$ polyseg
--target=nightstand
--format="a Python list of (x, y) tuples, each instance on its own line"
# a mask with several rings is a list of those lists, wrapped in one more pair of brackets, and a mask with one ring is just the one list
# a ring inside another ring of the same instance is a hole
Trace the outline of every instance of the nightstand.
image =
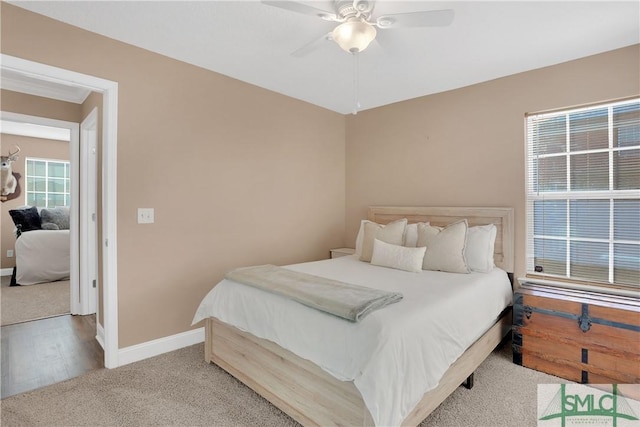
[(355, 249), (351, 248), (338, 248), (336, 249), (331, 249), (330, 252), (330, 258), (332, 259), (340, 257), (345, 256), (351, 255), (355, 253)]

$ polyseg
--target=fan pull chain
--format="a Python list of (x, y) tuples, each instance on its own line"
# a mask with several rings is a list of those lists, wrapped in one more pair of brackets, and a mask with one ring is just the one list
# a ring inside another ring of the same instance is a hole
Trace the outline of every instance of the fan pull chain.
[(356, 115), (360, 107), (359, 98), (359, 53), (357, 52), (352, 52), (354, 59), (354, 69), (353, 79), (354, 93), (354, 106), (353, 115)]

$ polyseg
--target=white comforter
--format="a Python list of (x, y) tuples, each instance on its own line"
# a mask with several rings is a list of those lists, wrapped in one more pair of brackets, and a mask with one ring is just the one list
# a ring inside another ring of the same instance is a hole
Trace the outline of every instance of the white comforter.
[(400, 424), (426, 392), (436, 387), (445, 371), (463, 352), (493, 324), (500, 312), (512, 302), (512, 291), (506, 273), (498, 268), (489, 273), (458, 274), (428, 271), (413, 273), (385, 268), (358, 261), (354, 255), (335, 259), (287, 266), (289, 269), (379, 289), (404, 293), (401, 301), (370, 314), (358, 324), (307, 307), (274, 294), (224, 279), (204, 298), (195, 315), (194, 323), (211, 316), (261, 338), (272, 341), (303, 358), (311, 361), (339, 380), (354, 381), (377, 426), (392, 426)]
[(15, 243), (16, 265), (16, 282), (21, 285), (31, 285), (46, 282), (69, 279), (70, 273), (70, 230), (32, 230), (21, 234)]

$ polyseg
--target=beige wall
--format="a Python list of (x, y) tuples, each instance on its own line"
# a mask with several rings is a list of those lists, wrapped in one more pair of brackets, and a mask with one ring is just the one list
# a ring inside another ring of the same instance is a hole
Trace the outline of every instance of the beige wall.
[[(345, 179), (345, 122), (341, 115), (260, 88), (51, 20), (2, 2), (2, 53), (112, 80), (119, 83), (118, 148), (118, 278), (119, 348), (182, 332), (188, 329), (198, 303), (227, 269), (257, 263), (283, 264), (326, 258), (330, 248), (342, 246), (344, 237)], [(155, 207), (155, 225), (137, 225), (135, 215), (138, 207)]]
[(11, 112), (66, 121), (73, 122), (78, 122), (81, 114), (81, 106), (78, 104), (50, 99), (6, 90), (0, 90), (0, 107), (2, 111)]
[(639, 45), (554, 66), (511, 76), (451, 91), (399, 103), (363, 112), (347, 118), (346, 183), (346, 245), (353, 246), (361, 217), (366, 219), (367, 205), (447, 206), (506, 206), (515, 208), (516, 254), (516, 275), (523, 275), (525, 268), (525, 166), (524, 113), (560, 108), (636, 95), (640, 93)]
[(62, 160), (69, 160), (69, 143), (64, 141), (59, 141), (4, 134), (0, 134), (1, 141), (0, 149), (5, 154), (16, 145), (20, 147), (19, 159), (12, 166), (12, 170), (20, 174), (21, 196), (15, 199), (9, 200), (2, 203), (0, 214), (0, 230), (1, 234), (0, 245), (0, 252), (1, 268), (13, 268), (15, 265), (15, 257), (7, 258), (6, 253), (8, 249), (14, 249), (15, 240), (14, 233), (15, 226), (9, 214), (9, 210), (15, 209), (26, 204), (25, 172), (26, 158), (33, 157)]

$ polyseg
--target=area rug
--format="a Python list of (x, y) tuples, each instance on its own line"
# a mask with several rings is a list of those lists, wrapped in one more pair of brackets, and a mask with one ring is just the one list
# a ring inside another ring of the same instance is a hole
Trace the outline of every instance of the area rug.
[[(219, 368), (204, 361), (204, 345), (199, 344), (111, 370), (103, 369), (52, 386), (4, 399), (0, 402), (1, 424), (8, 426), (206, 426), (242, 427), (246, 426), (297, 427), (297, 423), (261, 397)], [(419, 427), (530, 427), (537, 426), (537, 384), (567, 382), (558, 378), (513, 364), (511, 360), (511, 347), (509, 343), (493, 353), (476, 371), (475, 384), (471, 391), (459, 386)]]
[(66, 314), (70, 313), (70, 282), (67, 280), (27, 286), (20, 286), (10, 287), (4, 284), (0, 289), (0, 308), (1, 326), (5, 326), (18, 323)]

